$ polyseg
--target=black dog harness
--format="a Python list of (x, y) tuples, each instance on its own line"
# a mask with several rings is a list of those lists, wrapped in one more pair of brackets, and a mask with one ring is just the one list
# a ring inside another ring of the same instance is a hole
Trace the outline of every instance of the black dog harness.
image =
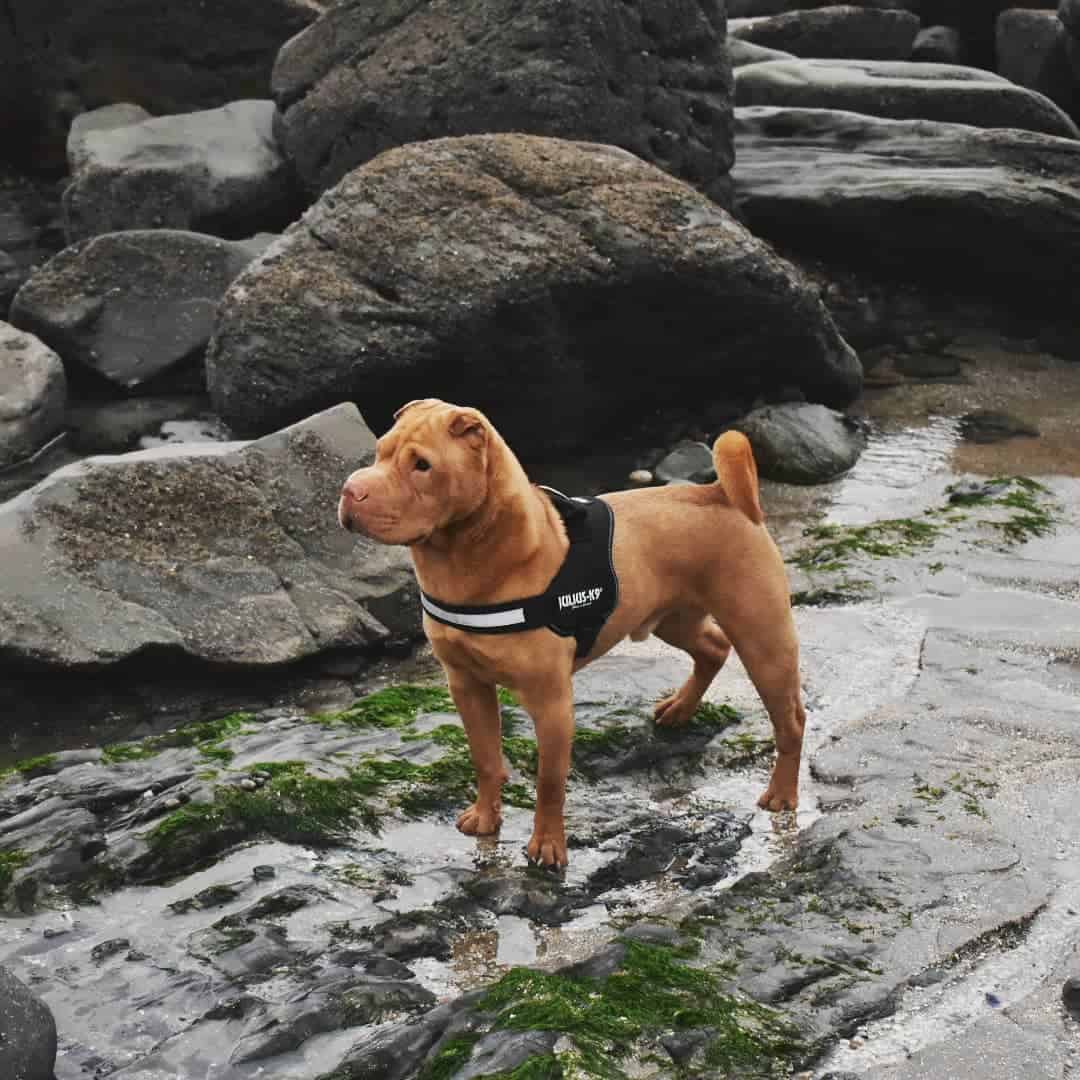
[(577, 642), (576, 657), (585, 657), (591, 650), (601, 629), (617, 605), (619, 588), (612, 555), (614, 520), (610, 505), (597, 498), (570, 498), (550, 488), (541, 487), (563, 519), (570, 545), (562, 566), (542, 594), (519, 600), (490, 605), (456, 605), (445, 603), (421, 592), (422, 610), (439, 622), (475, 633), (497, 634), (518, 632), (545, 627), (564, 637), (574, 636)]

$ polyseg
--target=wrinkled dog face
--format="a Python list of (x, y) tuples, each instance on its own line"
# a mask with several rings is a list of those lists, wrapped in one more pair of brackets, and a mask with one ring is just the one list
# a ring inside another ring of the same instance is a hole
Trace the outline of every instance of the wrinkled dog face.
[(339, 523), (345, 528), (385, 544), (413, 545), (428, 540), (435, 532), (467, 517), (481, 507), (487, 494), (488, 422), (477, 410), (450, 405), (434, 398), (407, 403), (395, 416), (395, 425), (377, 441), (375, 463), (352, 473), (344, 484), (338, 507)]

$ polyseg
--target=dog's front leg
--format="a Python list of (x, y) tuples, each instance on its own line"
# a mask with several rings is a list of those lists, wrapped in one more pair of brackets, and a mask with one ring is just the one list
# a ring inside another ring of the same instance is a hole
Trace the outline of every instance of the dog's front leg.
[(533, 832), (527, 846), (528, 859), (550, 869), (562, 869), (568, 862), (564, 817), (566, 782), (570, 764), (574, 725), (573, 703), (570, 679), (567, 672), (567, 679), (528, 688), (518, 686), (517, 691), (523, 705), (533, 719), (538, 745), (537, 799)]
[(464, 725), (476, 774), (477, 797), (474, 803), (463, 811), (457, 821), (458, 830), (469, 835), (490, 835), (497, 832), (501, 823), (501, 789), (508, 777), (502, 754), (501, 718), (495, 685), (482, 682), (474, 677), (446, 667), (449, 688)]

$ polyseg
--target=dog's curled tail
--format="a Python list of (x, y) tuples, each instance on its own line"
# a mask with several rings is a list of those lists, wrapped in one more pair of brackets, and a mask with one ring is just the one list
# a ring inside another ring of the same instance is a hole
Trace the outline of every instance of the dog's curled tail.
[(740, 432), (731, 430), (719, 435), (713, 447), (713, 456), (717, 477), (717, 482), (729, 502), (755, 524), (761, 524), (765, 518), (760, 504), (757, 467), (749, 440)]

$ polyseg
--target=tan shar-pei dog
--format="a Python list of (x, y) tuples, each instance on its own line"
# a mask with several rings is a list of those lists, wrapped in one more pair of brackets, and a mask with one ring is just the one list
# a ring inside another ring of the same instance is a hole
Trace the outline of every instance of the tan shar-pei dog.
[(639, 641), (652, 634), (690, 654), (694, 669), (683, 687), (654, 707), (657, 724), (686, 725), (734, 646), (768, 711), (774, 730), (777, 760), (758, 805), (773, 811), (796, 808), (805, 717), (800, 696), (798, 647), (783, 560), (763, 523), (755, 462), (747, 439), (734, 431), (723, 434), (713, 447), (717, 482), (617, 492), (592, 500), (570, 499), (531, 484), (518, 460), (488, 419), (478, 410), (428, 399), (409, 403), (397, 413), (394, 427), (378, 440), (374, 464), (353, 473), (345, 482), (338, 509), (341, 526), (383, 543), (409, 546), (423, 599), (425, 629), (463, 721), (476, 771), (477, 799), (457, 820), (462, 833), (481, 836), (496, 833), (501, 823), (501, 789), (507, 778), (502, 749), (498, 686), (511, 688), (534, 722), (538, 749), (537, 802), (528, 858), (554, 870), (567, 864), (564, 803), (574, 725), (572, 674), (628, 636)]

